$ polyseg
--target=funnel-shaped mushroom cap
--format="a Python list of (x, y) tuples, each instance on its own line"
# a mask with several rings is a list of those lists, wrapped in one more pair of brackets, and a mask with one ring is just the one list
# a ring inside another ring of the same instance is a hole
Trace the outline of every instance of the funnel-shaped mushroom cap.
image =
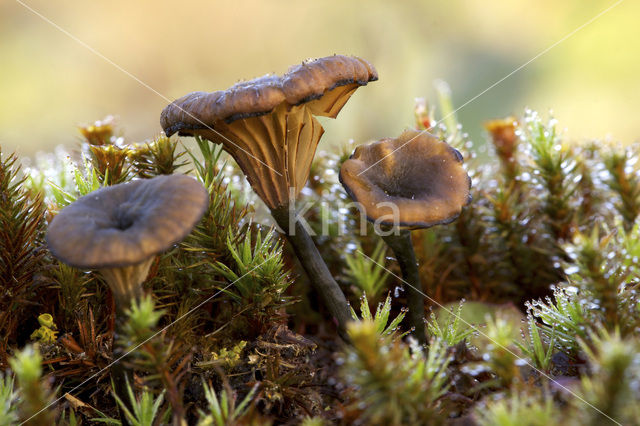
[(470, 201), (470, 179), (462, 165), (462, 155), (444, 141), (439, 140), (429, 133), (409, 130), (396, 139), (388, 138), (370, 144), (357, 147), (354, 153), (341, 167), (340, 180), (349, 195), (365, 209), (367, 218), (379, 224), (413, 229), (448, 223), (456, 219), (461, 212), (462, 207)]
[(49, 248), (55, 257), (70, 265), (85, 269), (117, 268), (140, 263), (167, 249), (184, 238), (200, 220), (208, 205), (208, 192), (197, 180), (185, 175), (164, 175), (147, 180), (137, 180), (100, 189), (80, 198), (62, 210), (53, 220), (49, 227), (46, 238)]
[(168, 136), (177, 132), (181, 135), (201, 136), (215, 143), (221, 143), (241, 167), (252, 187), (269, 207), (273, 208), (287, 204), (291, 187), (295, 196), (305, 185), (318, 142), (324, 130), (314, 116), (318, 115), (335, 118), (357, 87), (378, 79), (377, 73), (373, 66), (360, 58), (336, 55), (305, 62), (292, 68), (282, 76), (269, 75), (239, 83), (226, 90), (211, 93), (193, 92), (173, 102), (161, 112), (161, 125)]

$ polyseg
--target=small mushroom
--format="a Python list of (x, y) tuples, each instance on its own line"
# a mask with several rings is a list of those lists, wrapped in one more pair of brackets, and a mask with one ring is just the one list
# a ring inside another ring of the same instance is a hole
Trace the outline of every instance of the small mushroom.
[(361, 205), (369, 221), (392, 232), (384, 232), (382, 237), (392, 249), (401, 268), (404, 280), (413, 288), (408, 290), (409, 320), (420, 342), (425, 344), (426, 336), (423, 319), (424, 311), (424, 301), (417, 263), (411, 240), (410, 230), (450, 223), (458, 217), (463, 207), (470, 202), (470, 179), (462, 165), (462, 155), (445, 142), (424, 131), (407, 130), (396, 139), (389, 138), (357, 147), (353, 155), (342, 165), (339, 176), (342, 184), (352, 199)]
[(46, 236), (48, 246), (53, 255), (65, 263), (78, 268), (99, 270), (111, 290), (120, 310), (128, 307), (131, 301), (141, 295), (143, 282), (156, 255), (166, 250), (189, 234), (205, 212), (208, 204), (208, 193), (200, 183), (187, 175), (164, 175), (151, 179), (133, 181), (100, 189), (80, 198), (65, 208), (53, 219)]
[[(48, 246), (52, 254), (64, 263), (83, 269), (95, 269), (99, 271), (112, 291), (116, 306), (116, 326), (114, 340), (114, 359), (119, 360), (125, 356), (127, 348), (119, 346), (117, 337), (122, 331), (125, 310), (142, 295), (142, 284), (156, 255), (168, 249), (188, 235), (203, 215), (208, 205), (208, 192), (197, 180), (185, 175), (163, 175), (147, 180), (137, 180), (103, 188), (82, 197), (63, 209), (51, 222), (46, 237)], [(122, 364), (116, 362), (110, 367), (116, 393), (123, 401), (127, 401), (127, 383), (133, 383), (131, 375)]]
[(272, 209), (289, 204), (291, 187), (296, 197), (306, 183), (318, 142), (324, 130), (314, 116), (319, 115), (335, 118), (346, 102), (357, 88), (377, 79), (377, 74), (372, 65), (360, 58), (336, 55), (329, 57), (306, 61), (289, 69), (283, 76), (269, 75), (238, 83), (226, 90), (211, 93), (194, 92), (176, 100), (162, 111), (161, 124), (168, 137), (175, 133), (190, 136), (199, 135), (215, 143), (219, 143), (231, 154), (245, 174), (250, 184), (263, 201)]
[(52, 315), (48, 313), (40, 314), (37, 319), (40, 327), (33, 332), (29, 337), (33, 340), (38, 340), (42, 343), (52, 343), (56, 341), (58, 332), (57, 326), (54, 322)]
[(177, 132), (181, 135), (200, 136), (223, 146), (237, 162), (253, 189), (271, 210), (273, 217), (287, 235), (312, 283), (339, 324), (344, 337), (345, 324), (351, 319), (345, 296), (333, 278), (306, 230), (295, 219), (293, 203), (307, 181), (318, 142), (324, 131), (315, 116), (319, 115), (334, 118), (357, 88), (377, 79), (377, 73), (373, 66), (363, 59), (339, 55), (306, 61), (289, 69), (283, 76), (269, 75), (239, 83), (226, 90), (211, 93), (195, 92), (176, 100), (161, 112), (161, 125), (168, 136)]

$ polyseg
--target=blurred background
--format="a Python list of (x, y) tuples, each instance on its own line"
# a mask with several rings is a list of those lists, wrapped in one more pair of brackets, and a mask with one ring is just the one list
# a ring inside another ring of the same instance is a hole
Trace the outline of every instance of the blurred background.
[[(74, 146), (80, 138), (76, 127), (113, 114), (129, 142), (144, 141), (160, 132), (159, 113), (169, 101), (195, 90), (213, 91), (226, 88), (241, 79), (248, 79), (268, 73), (282, 73), (305, 58), (325, 56), (335, 53), (359, 55), (376, 66), (381, 80), (358, 90), (336, 120), (323, 121), (326, 131), (321, 148), (352, 138), (359, 142), (397, 135), (413, 122), (414, 97), (424, 97), (435, 105), (434, 80), (441, 78), (452, 87), (454, 104), (457, 108), (616, 2), (615, 1), (553, 0), (497, 0), (401, 1), (368, 0), (364, 1), (326, 0), (321, 2), (273, 0), (204, 1), (112, 0), (107, 2), (20, 0), (78, 40), (72, 38), (14, 0), (1, 0), (0, 7), (0, 142), (4, 152), (16, 151), (24, 157), (39, 151), (50, 151), (57, 145)], [(482, 139), (482, 122), (489, 118), (521, 113), (526, 106), (546, 112), (551, 108), (570, 139), (599, 138), (628, 143), (640, 140), (640, 77), (640, 2), (627, 0), (457, 112), (459, 119), (474, 139)], [(97, 56), (81, 43), (104, 55), (109, 61)], [(146, 87), (118, 68), (114, 64), (138, 78)]]

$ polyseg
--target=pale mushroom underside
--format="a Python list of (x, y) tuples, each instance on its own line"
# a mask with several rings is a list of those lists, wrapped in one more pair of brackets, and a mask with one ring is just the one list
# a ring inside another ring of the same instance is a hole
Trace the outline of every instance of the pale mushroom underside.
[(290, 204), (291, 199), (297, 196), (306, 183), (319, 140), (324, 131), (321, 125), (314, 116), (335, 118), (357, 88), (377, 79), (377, 73), (369, 63), (359, 58), (336, 55), (303, 63), (293, 67), (281, 77), (269, 75), (237, 84), (227, 90), (210, 93), (194, 92), (173, 102), (161, 113), (161, 123), (168, 136), (177, 132), (182, 135), (201, 136), (215, 143), (222, 144), (240, 166), (254, 190), (271, 209)]

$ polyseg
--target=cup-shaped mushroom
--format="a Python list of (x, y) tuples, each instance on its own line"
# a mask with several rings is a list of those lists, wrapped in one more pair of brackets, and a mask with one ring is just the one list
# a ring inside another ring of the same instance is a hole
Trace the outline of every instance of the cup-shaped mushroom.
[(354, 201), (358, 202), (366, 213), (367, 219), (380, 225), (410, 229), (426, 228), (439, 224), (450, 223), (458, 217), (462, 209), (470, 200), (470, 179), (462, 164), (462, 155), (454, 148), (426, 132), (407, 130), (397, 138), (389, 138), (357, 147), (353, 155), (342, 165), (339, 177), (345, 189)]
[(393, 251), (400, 266), (404, 282), (411, 287), (407, 293), (409, 310), (408, 321), (420, 343), (426, 344), (426, 332), (424, 324), (424, 295), (410, 233), (411, 229), (426, 228), (439, 224), (450, 223), (460, 215), (462, 209), (470, 200), (470, 180), (462, 164), (462, 155), (446, 143), (426, 132), (408, 130), (395, 139), (390, 138), (357, 147), (353, 155), (342, 165), (339, 177), (346, 191), (365, 213), (368, 219), (386, 230), (378, 229), (386, 243)]
[(297, 196), (306, 183), (318, 142), (324, 130), (314, 116), (319, 115), (335, 118), (355, 90), (359, 87), (377, 79), (377, 72), (371, 64), (360, 58), (336, 55), (304, 62), (292, 68), (282, 76), (270, 75), (239, 83), (226, 90), (211, 93), (195, 92), (178, 99), (165, 108), (161, 115), (161, 125), (168, 136), (177, 132), (181, 135), (200, 136), (220, 145), (236, 160), (254, 190), (271, 209), (289, 204), (291, 192)]
[(46, 237), (48, 246), (53, 255), (66, 264), (83, 269), (99, 270), (112, 291), (120, 310), (127, 308), (133, 299), (141, 296), (142, 286), (155, 255), (168, 249), (188, 235), (201, 218), (208, 205), (209, 196), (204, 186), (191, 177), (184, 175), (164, 175), (152, 179), (132, 181), (100, 189), (82, 197), (60, 211), (50, 224)]

